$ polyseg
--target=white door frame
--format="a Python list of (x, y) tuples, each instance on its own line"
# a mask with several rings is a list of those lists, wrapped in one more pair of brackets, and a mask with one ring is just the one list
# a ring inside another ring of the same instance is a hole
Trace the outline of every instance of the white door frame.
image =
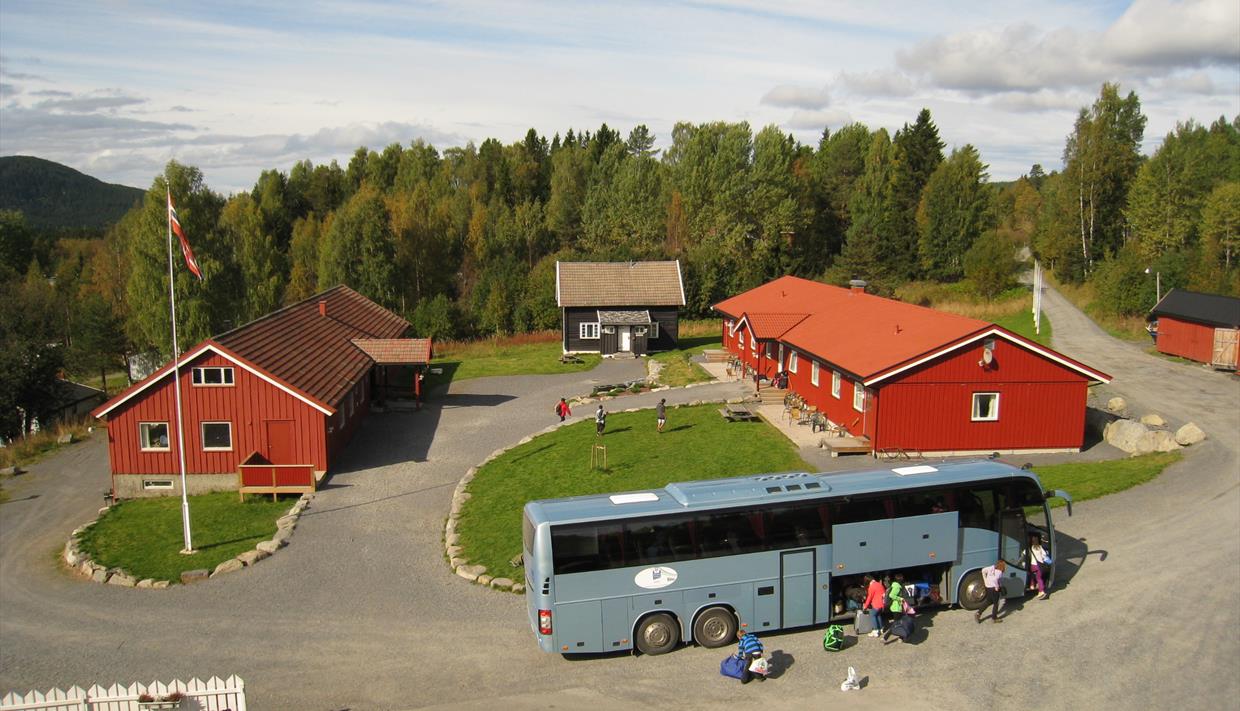
[(632, 348), (631, 330), (630, 326), (617, 326), (618, 345), (616, 349), (620, 352), (631, 352)]

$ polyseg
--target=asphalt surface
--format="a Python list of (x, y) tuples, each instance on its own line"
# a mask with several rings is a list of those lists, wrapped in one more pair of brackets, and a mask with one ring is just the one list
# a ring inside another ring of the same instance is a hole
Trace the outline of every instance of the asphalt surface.
[[(423, 412), (373, 414), (358, 433), (336, 472), (303, 517), (289, 547), (251, 569), (195, 586), (147, 591), (95, 585), (62, 571), (55, 559), (69, 531), (93, 517), (108, 481), (104, 437), (69, 447), (6, 484), (13, 500), (0, 507), (0, 691), (230, 674), (245, 678), (250, 709), (565, 708), (621, 709), (655, 702), (700, 709), (740, 703), (800, 709), (845, 702), (854, 707), (1153, 708), (1184, 704), (1232, 707), (1240, 691), (1240, 464), (1240, 381), (1231, 376), (1154, 357), (1106, 335), (1050, 290), (1043, 305), (1055, 326), (1055, 347), (1116, 377), (1101, 395), (1124, 394), (1136, 413), (1157, 412), (1176, 425), (1193, 420), (1211, 437), (1158, 479), (1139, 488), (1075, 506), (1075, 517), (1056, 519), (1062, 542), (1060, 579), (1049, 600), (1013, 604), (1005, 624), (978, 626), (965, 611), (946, 610), (923, 614), (913, 643), (885, 645), (867, 637), (839, 655), (821, 650), (821, 629), (766, 635), (766, 646), (783, 668), (779, 678), (742, 687), (717, 675), (724, 651), (688, 647), (660, 657), (606, 655), (572, 659), (538, 652), (525, 618), (524, 598), (471, 585), (450, 572), (442, 554), (442, 531), (454, 484), (469, 466), (556, 421), (551, 409), (559, 397), (586, 393), (591, 382), (618, 382), (643, 375), (642, 361), (607, 361), (588, 374), (480, 379), (457, 383), (434, 395)], [(623, 398), (608, 409), (736, 396), (745, 386), (728, 383)], [(837, 688), (850, 664), (867, 680), (865, 690), (844, 695)]]

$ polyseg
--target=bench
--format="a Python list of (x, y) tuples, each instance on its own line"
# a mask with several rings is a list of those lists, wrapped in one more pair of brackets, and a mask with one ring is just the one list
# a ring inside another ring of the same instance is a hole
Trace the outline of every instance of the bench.
[(719, 410), (722, 417), (730, 421), (743, 421), (758, 420), (758, 415), (745, 406), (729, 404)]
[(578, 355), (571, 353), (565, 353), (560, 356), (560, 362), (563, 364), (579, 364), (584, 362)]

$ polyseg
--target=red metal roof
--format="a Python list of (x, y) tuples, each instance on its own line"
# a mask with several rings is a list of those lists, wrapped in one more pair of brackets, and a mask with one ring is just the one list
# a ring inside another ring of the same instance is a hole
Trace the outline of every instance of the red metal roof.
[[(213, 350), (247, 367), (257, 374), (330, 414), (351, 386), (375, 363), (367, 353), (352, 343), (353, 339), (393, 339), (404, 334), (411, 327), (404, 319), (346, 286), (340, 285), (198, 344), (182, 354), (181, 368), (207, 350)], [(96, 417), (101, 416), (166, 376), (173, 369), (170, 361), (145, 379), (129, 387), (91, 413)]]
[(987, 322), (791, 276), (785, 276), (716, 304), (714, 308), (724, 314), (738, 319), (750, 314), (751, 323), (768, 314), (808, 315), (777, 338), (783, 342), (827, 361), (838, 367), (864, 379), (991, 327)]
[(352, 343), (366, 353), (377, 365), (423, 365), (429, 363), (432, 356), (431, 339), (353, 339)]
[[(749, 327), (755, 336), (760, 339), (775, 339), (779, 338), (802, 321), (810, 316), (806, 313), (759, 313), (747, 312), (742, 319)], [(740, 321), (736, 326), (740, 328)]]

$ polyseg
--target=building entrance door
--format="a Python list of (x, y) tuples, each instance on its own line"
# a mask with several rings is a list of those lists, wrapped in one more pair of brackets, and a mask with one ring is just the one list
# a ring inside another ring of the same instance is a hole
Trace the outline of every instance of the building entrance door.
[(618, 326), (617, 330), (619, 342), (618, 347), (618, 351), (623, 352), (631, 352), (631, 330), (629, 326)]
[(273, 464), (300, 464), (296, 461), (296, 455), (294, 435), (294, 422), (290, 420), (269, 420), (264, 422), (266, 440), (263, 455)]

